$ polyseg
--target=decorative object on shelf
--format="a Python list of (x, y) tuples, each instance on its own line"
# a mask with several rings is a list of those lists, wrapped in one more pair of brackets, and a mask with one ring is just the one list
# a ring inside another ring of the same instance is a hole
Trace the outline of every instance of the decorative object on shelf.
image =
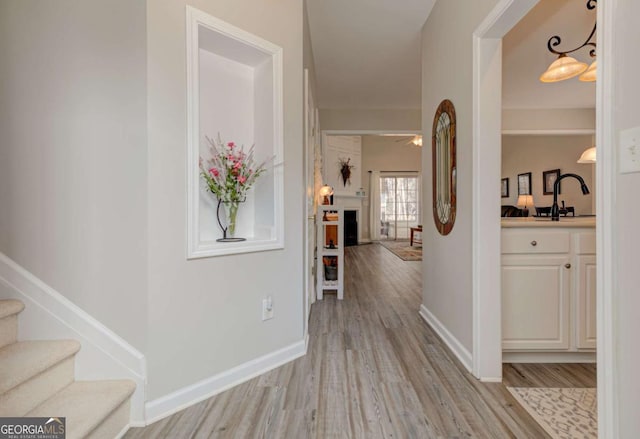
[(350, 158), (345, 159), (343, 158), (338, 158), (339, 168), (340, 166), (339, 172), (345, 187), (347, 183), (351, 184), (350, 181), (351, 175), (351, 171), (355, 166), (350, 164)]
[[(555, 182), (560, 175), (560, 169), (554, 169), (556, 170), (543, 171), (543, 195), (553, 195), (554, 187)], [(561, 193), (559, 188), (559, 193)]]
[(518, 195), (532, 195), (531, 186), (531, 176), (532, 176), (531, 172), (527, 172), (529, 173), (518, 174)]
[(338, 256), (323, 256), (323, 262), (325, 274), (325, 281), (337, 281), (338, 277)]
[(581, 155), (577, 162), (577, 163), (584, 164), (591, 164), (596, 163), (596, 147), (594, 146), (585, 150)]
[[(579, 79), (584, 82), (591, 82), (596, 80), (597, 70), (596, 49), (596, 43), (592, 40), (595, 35), (597, 22), (594, 22), (593, 29), (584, 43), (575, 49), (564, 51), (559, 51), (554, 49), (561, 44), (561, 38), (557, 35), (553, 36), (548, 40), (547, 47), (550, 52), (559, 56), (547, 69), (540, 77), (540, 81), (545, 82), (556, 82), (568, 79), (580, 75)], [(592, 47), (589, 54), (594, 60), (590, 66), (567, 55), (588, 46)], [(592, 10), (596, 8), (597, 4), (597, 0), (587, 0), (586, 4), (587, 10)]]
[(504, 198), (508, 198), (509, 196), (509, 178), (502, 178), (501, 181), (501, 197)]
[[(216, 241), (221, 242), (234, 242), (246, 240), (243, 238), (235, 237), (237, 216), (239, 204), (245, 201), (247, 193), (260, 175), (266, 172), (268, 164), (273, 158), (266, 159), (257, 165), (254, 158), (254, 146), (250, 147), (248, 152), (244, 152), (244, 146), (239, 147), (233, 142), (223, 143), (219, 134), (216, 140), (206, 137), (211, 153), (211, 158), (206, 162), (200, 157), (200, 172), (209, 190), (218, 198), (217, 215), (218, 222), (224, 236)], [(220, 220), (220, 204), (224, 205), (226, 228)]]
[(365, 191), (361, 186), (357, 192), (356, 190), (356, 196), (360, 197), (364, 197), (366, 196), (366, 192)]
[(322, 201), (321, 205), (328, 205), (332, 204), (332, 201), (331, 196), (333, 195), (334, 191), (332, 187), (328, 185), (324, 184), (320, 189), (319, 192), (319, 197), (320, 197)]
[(457, 175), (456, 142), (456, 115), (453, 103), (445, 98), (440, 104), (435, 114), (432, 129), (432, 171), (433, 213), (436, 229), (443, 235), (448, 235), (451, 231), (455, 222), (457, 201), (456, 188)]
[(520, 195), (518, 196), (517, 205), (518, 207), (522, 207), (522, 212), (524, 217), (528, 217), (529, 215), (529, 206), (534, 206), (534, 201), (532, 195)]

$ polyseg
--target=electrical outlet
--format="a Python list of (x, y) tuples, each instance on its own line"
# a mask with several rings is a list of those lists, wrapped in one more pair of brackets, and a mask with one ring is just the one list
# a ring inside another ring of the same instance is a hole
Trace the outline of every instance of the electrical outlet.
[(263, 299), (262, 306), (262, 319), (263, 321), (268, 320), (273, 318), (274, 316), (273, 302), (271, 296), (266, 297), (268, 298)]

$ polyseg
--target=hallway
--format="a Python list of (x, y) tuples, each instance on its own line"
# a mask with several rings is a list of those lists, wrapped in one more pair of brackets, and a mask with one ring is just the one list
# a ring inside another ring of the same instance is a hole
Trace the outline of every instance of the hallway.
[[(548, 436), (516, 402), (502, 384), (484, 384), (477, 381), (462, 367), (418, 314), (421, 298), (421, 262), (404, 262), (379, 244), (372, 244), (346, 248), (345, 300), (338, 302), (332, 294), (312, 306), (308, 355), (144, 428), (132, 428), (125, 438), (195, 438), (214, 437), (237, 438), (378, 438), (382, 437), (421, 438), (475, 437), (484, 438), (543, 438)], [(515, 386), (539, 385), (540, 380), (555, 386), (589, 386), (595, 381), (595, 367), (573, 365), (568, 377), (562, 367), (540, 365), (530, 372), (527, 366), (505, 367), (505, 376)]]

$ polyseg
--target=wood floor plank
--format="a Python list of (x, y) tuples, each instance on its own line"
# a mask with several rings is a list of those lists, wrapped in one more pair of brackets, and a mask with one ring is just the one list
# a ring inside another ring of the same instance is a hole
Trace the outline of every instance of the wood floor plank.
[(379, 244), (348, 247), (345, 252), (345, 298), (340, 302), (333, 293), (312, 305), (309, 326), (309, 343), (307, 355), (144, 428), (133, 428), (124, 436), (129, 439), (150, 438), (375, 438), (547, 438), (547, 434), (515, 400), (505, 386), (595, 387), (596, 365), (504, 364), (504, 385), (481, 383), (465, 370), (454, 355), (418, 314), (422, 298), (421, 261), (403, 261)]

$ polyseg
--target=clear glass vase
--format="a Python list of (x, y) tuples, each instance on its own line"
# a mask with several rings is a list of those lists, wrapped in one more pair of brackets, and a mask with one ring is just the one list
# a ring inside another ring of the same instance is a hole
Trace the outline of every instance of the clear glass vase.
[(237, 217), (238, 210), (239, 206), (239, 202), (230, 201), (232, 202), (223, 202), (224, 209), (225, 213), (226, 225), (226, 238), (235, 238)]

